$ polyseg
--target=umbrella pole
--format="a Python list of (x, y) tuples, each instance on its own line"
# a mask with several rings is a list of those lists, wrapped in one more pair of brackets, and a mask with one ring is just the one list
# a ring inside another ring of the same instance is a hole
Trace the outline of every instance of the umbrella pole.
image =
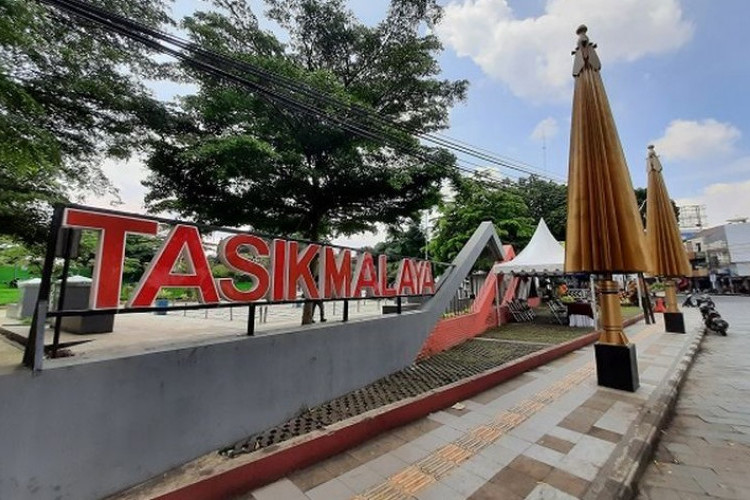
[(595, 355), (597, 371), (597, 383), (601, 386), (633, 392), (639, 388), (639, 377), (637, 364), (635, 344), (629, 342), (623, 330), (623, 324), (619, 298), (619, 287), (609, 273), (601, 277), (599, 281), (602, 330), (598, 341), (595, 345)]
[(666, 311), (664, 314), (665, 332), (676, 333), (686, 333), (683, 314), (679, 311), (676, 294), (676, 288), (674, 280), (666, 277), (665, 284)]
[(628, 345), (629, 341), (623, 331), (622, 325), (623, 323), (619, 295), (619, 287), (617, 283), (611, 279), (611, 275), (605, 275), (603, 279), (599, 281), (601, 311), (602, 331), (599, 338), (599, 342), (618, 345)]

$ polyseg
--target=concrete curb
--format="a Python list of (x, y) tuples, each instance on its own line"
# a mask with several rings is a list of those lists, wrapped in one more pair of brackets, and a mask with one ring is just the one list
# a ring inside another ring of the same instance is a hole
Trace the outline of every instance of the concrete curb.
[[(598, 339), (599, 333), (595, 331), (579, 338), (538, 351), (491, 370), (409, 399), (391, 404), (338, 423), (323, 430), (313, 432), (265, 449), (245, 458), (237, 458), (234, 466), (223, 470), (216, 470), (210, 475), (188, 484), (182, 484), (168, 491), (158, 487), (161, 478), (154, 480), (152, 495), (148, 493), (151, 480), (113, 497), (115, 498), (131, 498), (128, 493), (133, 492), (137, 498), (147, 497), (162, 500), (209, 500), (242, 494), (281, 478), (295, 470), (301, 469), (358, 445), (365, 441), (391, 429), (404, 425), (457, 402), (471, 397), (514, 377), (593, 343)], [(642, 313), (623, 322), (624, 328), (644, 319)], [(180, 469), (190, 469), (189, 463), (174, 472), (179, 475)]]
[(661, 437), (661, 431), (667, 426), (673, 415), (680, 391), (684, 383), (705, 335), (703, 329), (699, 327), (692, 333), (695, 337), (689, 344), (670, 377), (657, 392), (647, 401), (622, 439), (621, 443), (626, 443), (617, 453), (606, 472), (596, 479), (584, 498), (588, 500), (609, 500), (613, 499), (628, 500), (636, 497), (638, 482), (648, 466)]

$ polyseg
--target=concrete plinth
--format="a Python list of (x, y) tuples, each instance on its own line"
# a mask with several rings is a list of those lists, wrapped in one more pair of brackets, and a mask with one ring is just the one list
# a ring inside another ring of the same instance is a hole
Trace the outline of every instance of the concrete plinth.
[(608, 344), (599, 342), (595, 344), (595, 353), (598, 385), (602, 386), (631, 392), (635, 392), (639, 386), (639, 377), (637, 364), (635, 344), (630, 343), (626, 345)]

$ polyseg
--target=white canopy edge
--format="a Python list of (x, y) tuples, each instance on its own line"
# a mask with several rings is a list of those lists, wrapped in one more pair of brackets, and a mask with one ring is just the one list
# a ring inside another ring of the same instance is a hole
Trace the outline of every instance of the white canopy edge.
[(562, 245), (554, 238), (544, 220), (541, 219), (528, 245), (510, 261), (493, 265), (493, 271), (497, 274), (564, 274), (565, 251)]

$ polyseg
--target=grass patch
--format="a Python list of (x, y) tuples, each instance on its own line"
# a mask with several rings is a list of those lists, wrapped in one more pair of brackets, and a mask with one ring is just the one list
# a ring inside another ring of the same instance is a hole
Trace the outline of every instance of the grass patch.
[(623, 306), (621, 307), (623, 319), (628, 319), (638, 315), (642, 313), (642, 309), (637, 306)]
[(569, 327), (564, 325), (555, 325), (547, 323), (539, 323), (532, 322), (528, 323), (510, 323), (489, 331), (485, 333), (482, 337), (493, 338), (503, 340), (520, 341), (551, 344), (559, 344), (579, 337), (592, 331), (592, 328)]
[[(594, 327), (572, 327), (558, 324), (547, 307), (543, 306), (535, 309), (536, 318), (533, 322), (518, 323), (512, 322), (486, 332), (482, 337), (493, 338), (502, 340), (519, 341), (553, 344), (557, 344), (572, 340), (593, 331)], [(642, 313), (641, 308), (634, 306), (622, 306), (623, 319), (628, 319)]]
[(0, 305), (5, 305), (18, 302), (19, 296), (19, 289), (16, 288), (0, 287)]

